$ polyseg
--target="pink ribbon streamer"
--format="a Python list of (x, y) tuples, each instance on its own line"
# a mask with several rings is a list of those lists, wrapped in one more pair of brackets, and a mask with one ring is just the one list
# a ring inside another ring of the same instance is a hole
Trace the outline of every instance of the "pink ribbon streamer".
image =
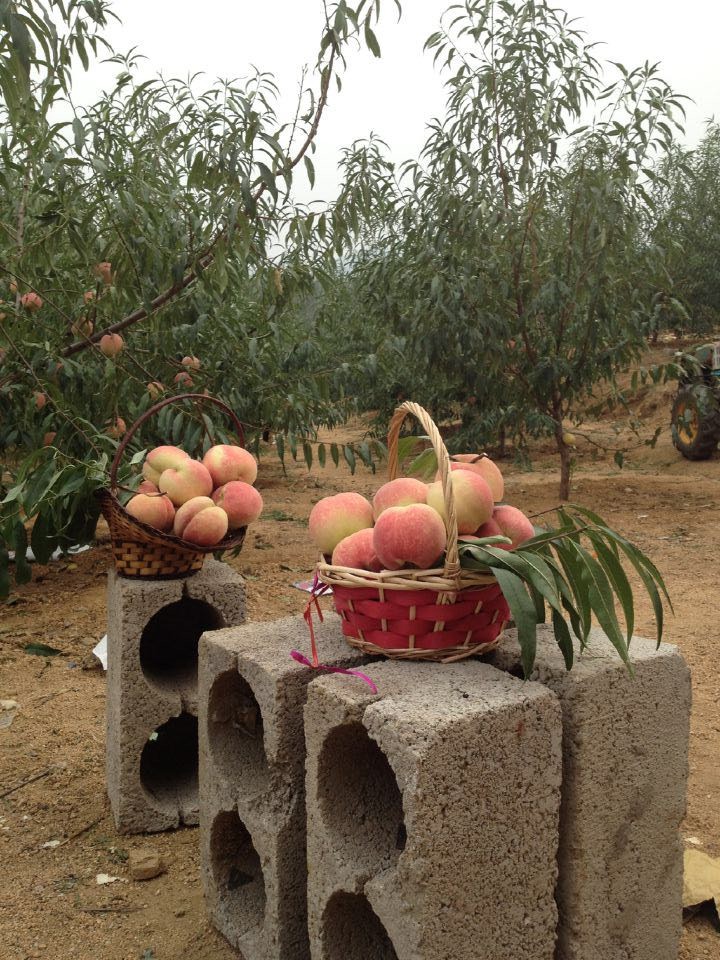
[(312, 591), (303, 615), (309, 629), (311, 645), (312, 661), (299, 651), (293, 649), (290, 654), (294, 660), (313, 669), (355, 677), (368, 684), (373, 693), (378, 693), (377, 686), (369, 677), (360, 671), (326, 665), (320, 663), (318, 655), (312, 613), (314, 607), (321, 623), (323, 620), (323, 614), (318, 601), (319, 597), (327, 592), (329, 588), (325, 584), (321, 586), (316, 572), (314, 579)]

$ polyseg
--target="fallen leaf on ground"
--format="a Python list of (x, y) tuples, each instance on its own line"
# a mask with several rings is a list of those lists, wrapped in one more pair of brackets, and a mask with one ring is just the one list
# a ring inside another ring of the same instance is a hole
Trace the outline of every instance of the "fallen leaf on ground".
[(101, 873), (96, 876), (96, 883), (99, 885), (105, 885), (113, 883), (121, 880), (121, 878), (114, 876), (109, 875), (105, 873)]

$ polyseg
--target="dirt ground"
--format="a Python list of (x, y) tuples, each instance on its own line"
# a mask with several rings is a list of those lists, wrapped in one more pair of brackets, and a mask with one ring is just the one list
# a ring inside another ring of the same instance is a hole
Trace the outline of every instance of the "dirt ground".
[[(11, 725), (1, 725), (10, 712), (0, 712), (0, 957), (4, 960), (227, 960), (236, 956), (205, 919), (198, 875), (198, 832), (191, 828), (143, 838), (118, 835), (109, 810), (104, 783), (105, 673), (97, 667), (90, 651), (105, 631), (105, 579), (110, 560), (109, 546), (101, 528), (98, 548), (36, 570), (34, 581), (14, 592), (9, 606), (0, 609), (0, 699), (19, 703)], [(642, 547), (656, 562), (666, 578), (676, 609), (667, 624), (666, 639), (679, 645), (693, 673), (693, 707), (688, 810), (682, 832), (711, 854), (720, 855), (720, 766), (718, 759), (720, 720), (716, 618), (718, 614), (718, 531), (720, 527), (720, 456), (703, 463), (689, 463), (676, 455), (666, 430), (655, 448), (634, 451), (621, 472), (579, 435), (573, 499), (592, 507)], [(243, 552), (230, 563), (246, 577), (250, 617), (259, 621), (302, 612), (305, 597), (290, 584), (311, 573), (315, 552), (306, 537), (304, 522), (313, 503), (322, 496), (347, 488), (370, 494), (381, 482), (363, 469), (352, 479), (346, 469), (308, 470), (292, 463), (284, 476), (272, 452), (262, 459), (259, 485), (266, 503), (264, 517), (250, 529)], [(532, 514), (557, 504), (557, 468), (548, 448), (538, 447), (531, 472), (503, 462), (508, 500)], [(720, 958), (720, 935), (705, 916), (697, 916), (686, 924), (680, 958)], [(167, 873), (149, 882), (131, 881), (126, 862), (130, 850), (154, 846), (167, 862)], [(646, 399), (644, 412), (666, 423), (672, 389), (666, 386)], [(639, 602), (636, 633), (652, 635), (653, 623), (649, 603)], [(36, 641), (61, 650), (53, 657), (34, 656), (23, 649)], [(608, 420), (588, 426), (594, 437), (612, 435), (613, 424)], [(95, 882), (100, 873), (120, 878), (105, 886)]]

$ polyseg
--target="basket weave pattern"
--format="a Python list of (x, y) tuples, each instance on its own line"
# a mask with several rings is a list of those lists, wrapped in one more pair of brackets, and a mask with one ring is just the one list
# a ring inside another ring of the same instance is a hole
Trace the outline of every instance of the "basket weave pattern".
[(228, 407), (217, 399), (200, 394), (184, 394), (164, 399), (147, 410), (128, 430), (118, 448), (110, 470), (110, 488), (100, 491), (98, 496), (102, 513), (109, 525), (115, 568), (118, 574), (126, 578), (155, 580), (187, 577), (199, 571), (207, 554), (240, 547), (244, 540), (246, 528), (235, 530), (219, 543), (210, 547), (201, 547), (159, 530), (128, 514), (118, 498), (117, 471), (122, 456), (132, 436), (145, 421), (164, 406), (177, 401), (191, 399), (211, 403), (221, 408), (232, 420), (242, 446), (245, 440), (241, 423)]
[(399, 474), (398, 443), (401, 424), (409, 413), (417, 418), (429, 437), (437, 456), (444, 496), (447, 545), (444, 567), (428, 570), (407, 569), (377, 573), (336, 566), (321, 560), (317, 569), (319, 581), (333, 588), (334, 605), (343, 622), (343, 631), (350, 645), (369, 654), (379, 654), (399, 659), (454, 661), (490, 652), (496, 647), (509, 616), (509, 609), (494, 575), (461, 568), (458, 553), (458, 534), (448, 454), (438, 430), (428, 413), (417, 404), (407, 402), (398, 407), (391, 422), (388, 439), (390, 481)]

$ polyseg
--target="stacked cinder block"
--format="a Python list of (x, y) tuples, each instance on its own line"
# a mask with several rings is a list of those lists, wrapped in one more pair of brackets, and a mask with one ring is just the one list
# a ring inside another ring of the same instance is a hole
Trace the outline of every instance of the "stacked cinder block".
[[(305, 751), (302, 714), (309, 684), (318, 673), (290, 658), (290, 650), (308, 647), (308, 628), (301, 616), (267, 623), (256, 623), (205, 635), (201, 643), (199, 703), (201, 868), (206, 902), (213, 924), (247, 960), (306, 960), (309, 954), (306, 914), (305, 804), (304, 799)], [(344, 642), (337, 616), (329, 613), (316, 632), (323, 663), (339, 667), (357, 667), (364, 658)], [(353, 689), (365, 686), (361, 680), (343, 678), (342, 683)]]
[(335, 677), (317, 679), (311, 684), (306, 708), (308, 913), (312, 960), (542, 960), (554, 958), (557, 915), (555, 901), (561, 769), (561, 716), (556, 695), (539, 684), (522, 682), (486, 664), (468, 661), (453, 665), (378, 662), (369, 669), (380, 693)]
[[(630, 648), (632, 677), (602, 633), (593, 632), (588, 648), (568, 673), (550, 628), (541, 629), (533, 678), (554, 692), (561, 702), (563, 719), (563, 785), (557, 897), (559, 912), (557, 960), (676, 960), (680, 943), (683, 858), (679, 827), (685, 813), (691, 692), (689, 670), (675, 647), (633, 637)], [(493, 661), (503, 669), (519, 672), (521, 657), (514, 632), (509, 632)]]
[(245, 618), (245, 592), (242, 578), (227, 565), (208, 558), (202, 570), (190, 578), (154, 581), (125, 579), (110, 571), (108, 589), (107, 745), (106, 758), (107, 788), (118, 830), (128, 833), (157, 831), (198, 822), (197, 671), (199, 638), (206, 631), (242, 623)]

